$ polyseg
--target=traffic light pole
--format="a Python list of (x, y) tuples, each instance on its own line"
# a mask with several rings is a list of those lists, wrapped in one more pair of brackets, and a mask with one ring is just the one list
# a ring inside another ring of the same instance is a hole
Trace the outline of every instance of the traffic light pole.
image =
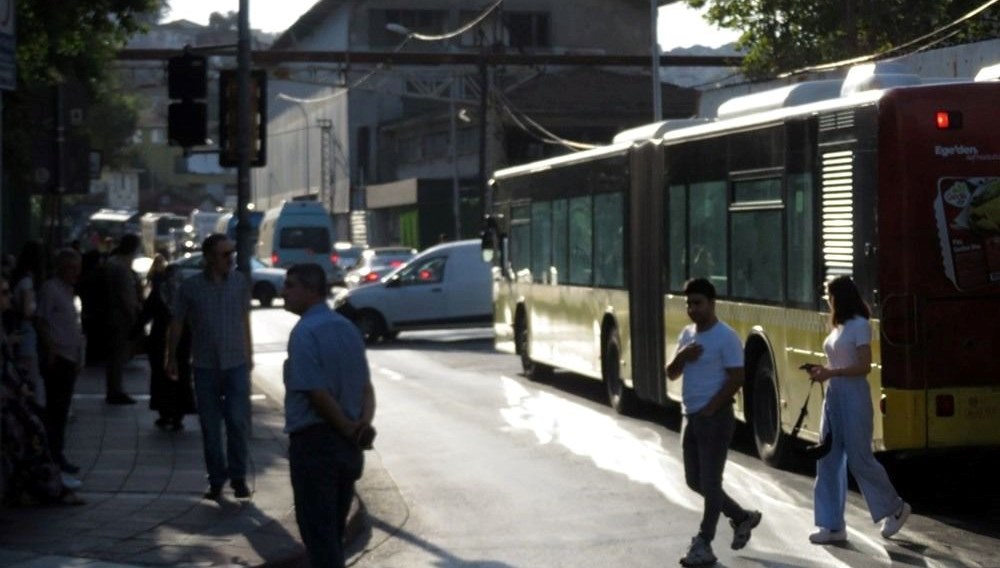
[(237, 170), (237, 268), (247, 277), (248, 283), (251, 279), (250, 266), (250, 258), (252, 254), (251, 231), (248, 210), (250, 191), (250, 169), (251, 165), (250, 146), (251, 129), (250, 116), (250, 69), (251, 65), (249, 11), (249, 0), (240, 0), (239, 7), (237, 58), (238, 105), (237, 142), (238, 163)]

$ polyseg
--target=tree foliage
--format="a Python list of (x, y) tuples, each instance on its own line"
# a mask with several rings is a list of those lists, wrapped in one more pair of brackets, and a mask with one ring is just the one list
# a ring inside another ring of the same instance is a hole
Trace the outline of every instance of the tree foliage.
[[(709, 7), (705, 18), (718, 26), (743, 32), (737, 44), (745, 53), (744, 71), (752, 77), (764, 77), (817, 64), (882, 52), (932, 33), (943, 28), (983, 4), (985, 0), (847, 0), (827, 1), (805, 0), (684, 0), (694, 8)], [(993, 6), (975, 17), (927, 39), (926, 44), (937, 41), (939, 46), (1000, 37), (1000, 7)]]
[(27, 173), (31, 137), (36, 136), (38, 126), (23, 118), (31, 116), (31, 103), (48, 89), (66, 83), (73, 83), (82, 87), (91, 104), (83, 127), (93, 147), (103, 151), (106, 161), (113, 163), (134, 131), (137, 118), (136, 102), (129, 94), (118, 91), (113, 70), (115, 57), (131, 36), (142, 31), (158, 19), (168, 4), (163, 0), (17, 0), (16, 44), (17, 90), (5, 94), (4, 113), (5, 162), (15, 179)]

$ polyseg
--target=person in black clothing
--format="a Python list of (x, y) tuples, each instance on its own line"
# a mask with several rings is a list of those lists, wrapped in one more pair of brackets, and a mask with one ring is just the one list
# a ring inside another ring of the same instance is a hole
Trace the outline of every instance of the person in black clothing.
[(161, 269), (154, 260), (155, 269), (150, 272), (150, 291), (144, 303), (142, 321), (152, 323), (147, 342), (148, 357), (151, 371), (150, 394), (150, 408), (158, 412), (159, 416), (155, 423), (157, 427), (170, 431), (183, 430), (183, 416), (195, 412), (191, 379), (190, 356), (190, 332), (184, 331), (178, 346), (178, 375), (176, 381), (167, 376), (165, 365), (167, 332), (173, 316), (173, 306), (182, 276), (178, 267), (161, 263)]

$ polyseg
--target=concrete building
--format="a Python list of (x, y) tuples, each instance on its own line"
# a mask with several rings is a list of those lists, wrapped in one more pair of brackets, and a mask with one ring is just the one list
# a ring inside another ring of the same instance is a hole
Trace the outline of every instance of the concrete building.
[[(385, 245), (398, 243), (421, 248), (440, 239), (476, 235), (484, 194), (480, 178), (501, 167), (569, 151), (574, 143), (607, 144), (616, 132), (653, 120), (650, 67), (541, 65), (488, 66), (489, 97), (484, 109), (481, 97), (482, 71), (477, 65), (446, 63), (447, 54), (499, 52), (525, 54), (640, 56), (651, 54), (650, 2), (643, 0), (506, 0), (502, 3), (480, 0), (426, 0), (418, 7), (402, 0), (355, 1), (321, 0), (275, 41), (272, 50), (307, 51), (437, 53), (444, 63), (437, 65), (285, 65), (272, 72), (269, 86), (268, 165), (253, 171), (253, 201), (262, 207), (272, 207), (287, 199), (317, 199), (326, 203), (335, 218), (339, 238)], [(662, 85), (663, 117), (686, 118), (696, 113), (697, 91)], [(481, 170), (480, 153), (486, 154)]]

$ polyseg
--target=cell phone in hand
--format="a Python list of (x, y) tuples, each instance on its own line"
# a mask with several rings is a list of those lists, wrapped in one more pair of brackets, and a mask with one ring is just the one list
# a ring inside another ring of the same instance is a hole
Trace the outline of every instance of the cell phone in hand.
[(374, 427), (368, 424), (360, 429), (357, 435), (357, 443), (360, 448), (364, 450), (368, 450), (373, 449), (373, 443), (377, 433)]
[(819, 367), (819, 365), (812, 363), (805, 363), (800, 366), (799, 369), (809, 372), (811, 372), (813, 368)]

